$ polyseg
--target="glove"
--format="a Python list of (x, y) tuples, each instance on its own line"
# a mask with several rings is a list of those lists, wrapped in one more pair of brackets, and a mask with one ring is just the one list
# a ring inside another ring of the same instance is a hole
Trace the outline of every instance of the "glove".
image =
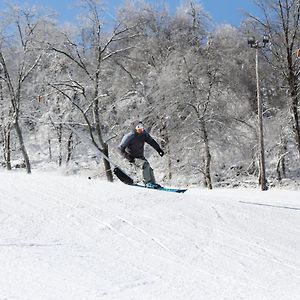
[(134, 163), (135, 161), (135, 159), (134, 158), (130, 156), (130, 158), (128, 158), (129, 163)]
[(159, 149), (158, 153), (162, 158), (164, 155), (164, 151), (161, 149)]
[(130, 153), (125, 152), (125, 156), (124, 154), (125, 158), (130, 162), (128, 163), (134, 163), (135, 161), (134, 157), (129, 154)]

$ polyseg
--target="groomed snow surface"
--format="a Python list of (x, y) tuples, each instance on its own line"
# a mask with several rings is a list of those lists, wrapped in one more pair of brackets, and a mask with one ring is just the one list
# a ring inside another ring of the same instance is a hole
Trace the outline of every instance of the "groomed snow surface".
[(119, 183), (110, 183), (78, 176), (65, 176), (53, 173), (34, 173), (29, 175), (19, 172), (0, 171), (0, 299), (52, 300), (127, 299), (151, 300), (156, 299), (184, 300), (215, 299), (300, 299), (300, 191), (271, 190), (266, 192), (239, 189), (233, 190), (222, 189), (210, 191), (203, 189), (190, 188), (184, 195), (132, 187)]

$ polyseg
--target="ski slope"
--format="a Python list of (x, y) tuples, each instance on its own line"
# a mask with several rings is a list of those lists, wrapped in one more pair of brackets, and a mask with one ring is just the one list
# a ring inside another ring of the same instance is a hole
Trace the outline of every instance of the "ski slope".
[(141, 300), (210, 299), (300, 299), (300, 192), (277, 190), (262, 192), (258, 190), (218, 190), (190, 189), (184, 195), (136, 188), (117, 183), (109, 183), (77, 176), (65, 176), (53, 173), (35, 173), (29, 176), (23, 173), (0, 171), (0, 299), (15, 300), (68, 300), (111, 299), (122, 300), (137, 299)]

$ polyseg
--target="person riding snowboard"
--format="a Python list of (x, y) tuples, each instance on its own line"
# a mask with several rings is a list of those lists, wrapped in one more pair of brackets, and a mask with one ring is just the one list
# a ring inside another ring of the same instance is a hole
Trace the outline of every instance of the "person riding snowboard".
[(164, 152), (158, 144), (150, 135), (145, 129), (143, 122), (138, 122), (133, 131), (125, 135), (119, 144), (118, 148), (122, 156), (137, 167), (142, 170), (143, 178), (144, 183), (146, 187), (156, 188), (160, 188), (160, 185), (156, 183), (153, 170), (147, 160), (144, 156), (144, 148), (145, 142), (152, 146), (158, 153), (162, 157), (164, 154)]

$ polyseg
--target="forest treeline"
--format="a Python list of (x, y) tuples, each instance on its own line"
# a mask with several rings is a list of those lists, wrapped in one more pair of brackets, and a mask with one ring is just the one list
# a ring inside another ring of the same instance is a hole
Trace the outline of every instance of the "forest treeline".
[[(280, 182), (285, 178), (299, 178), (300, 148), (299, 99), (299, 63), (297, 55), (300, 42), (299, 30), (300, 10), (300, 1), (284, 0), (255, 1), (260, 12), (259, 17), (246, 13), (243, 21), (238, 28), (227, 24), (215, 26), (210, 16), (196, 0), (184, 1), (173, 14), (163, 5), (151, 5), (144, 1), (126, 1), (109, 21), (102, 2), (95, 0), (83, 0), (77, 24), (61, 24), (45, 10), (34, 7), (19, 7), (8, 4), (1, 13), (0, 22), (0, 159), (3, 168), (10, 170), (16, 167), (16, 161), (20, 161), (29, 174), (34, 166), (38, 167), (37, 153), (42, 160), (56, 162), (59, 167), (78, 159), (91, 160), (89, 153), (91, 148), (110, 157), (118, 163), (122, 163), (115, 150), (116, 145), (136, 120), (142, 120), (167, 153), (159, 162), (153, 158), (155, 168), (168, 180), (182, 176), (187, 183), (203, 184), (209, 188), (228, 180), (259, 177), (258, 115), (255, 64), (255, 52), (247, 43), (248, 36), (254, 36), (258, 39), (267, 34), (271, 42), (259, 51), (259, 69), (260, 93), (263, 106), (263, 121), (267, 179), (271, 182)], [(112, 166), (105, 160), (99, 166), (109, 181), (113, 180)], [(91, 143), (87, 143), (73, 132), (73, 128)]]

